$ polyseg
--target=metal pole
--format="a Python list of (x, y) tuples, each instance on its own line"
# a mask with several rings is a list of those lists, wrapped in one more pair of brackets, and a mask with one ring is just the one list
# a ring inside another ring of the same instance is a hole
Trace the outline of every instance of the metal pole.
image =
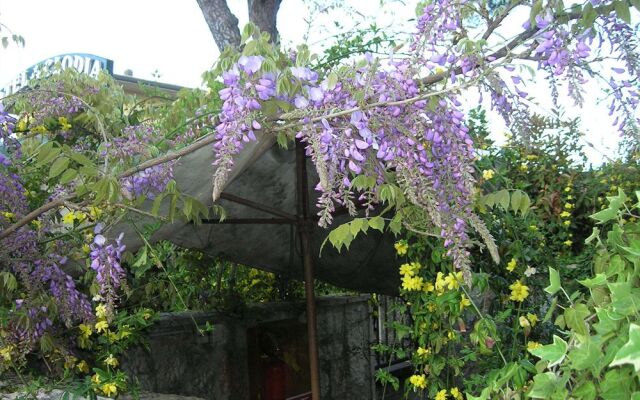
[(306, 309), (308, 340), (308, 350), (309, 356), (312, 400), (320, 400), (319, 361), (319, 357), (317, 339), (316, 306), (315, 302), (314, 285), (315, 280), (314, 273), (314, 264), (310, 242), (310, 228), (313, 221), (310, 217), (309, 212), (309, 203), (307, 174), (304, 145), (296, 140), (296, 177), (297, 181), (298, 221), (297, 225), (301, 243), (304, 272), (306, 303)]

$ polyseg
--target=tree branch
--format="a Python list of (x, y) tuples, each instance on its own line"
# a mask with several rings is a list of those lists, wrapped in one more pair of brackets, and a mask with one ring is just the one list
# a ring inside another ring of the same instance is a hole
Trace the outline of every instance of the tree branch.
[(47, 203), (36, 209), (32, 211), (15, 223), (10, 226), (6, 229), (0, 232), (0, 241), (16, 231), (23, 226), (36, 219), (37, 217), (46, 212), (59, 207), (64, 206), (64, 204), (76, 196), (69, 195), (68, 196), (57, 199)]

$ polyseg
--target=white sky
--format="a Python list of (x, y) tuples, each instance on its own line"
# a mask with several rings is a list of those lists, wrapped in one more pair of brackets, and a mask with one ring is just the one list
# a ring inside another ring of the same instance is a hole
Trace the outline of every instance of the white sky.
[[(19, 72), (47, 58), (64, 53), (90, 53), (113, 60), (115, 74), (121, 74), (127, 69), (131, 69), (135, 77), (154, 80), (153, 73), (157, 70), (160, 75), (159, 81), (189, 87), (198, 87), (201, 82), (201, 74), (212, 66), (219, 54), (207, 25), (195, 0), (56, 0), (0, 0), (0, 22), (25, 38), (26, 46), (22, 49), (12, 44), (7, 50), (0, 49), (0, 87), (12, 80)], [(582, 116), (587, 138), (598, 150), (588, 150), (590, 161), (599, 165), (603, 160), (602, 153), (613, 156), (618, 139), (603, 108), (596, 108), (595, 101), (599, 88), (589, 87), (587, 95), (590, 104), (583, 110), (568, 108), (568, 115)], [(301, 0), (284, 0), (278, 18), (278, 27), (284, 44), (299, 44), (307, 28), (304, 19), (309, 17), (308, 12)], [(392, 25), (398, 30), (398, 21), (405, 21), (414, 16), (415, 0), (406, 1), (406, 8), (397, 4), (380, 10), (378, 0), (350, 0), (350, 4), (355, 5), (362, 14), (377, 17), (378, 26)], [(320, 41), (332, 33), (331, 25), (333, 16), (313, 16), (314, 23), (319, 29), (311, 32), (310, 43)], [(240, 20), (241, 27), (247, 22), (246, 0), (228, 0), (231, 10)], [(337, 16), (342, 24), (354, 24), (344, 13)], [(544, 93), (546, 89), (533, 84), (526, 91)], [(493, 122), (497, 130), (505, 129), (498, 123)], [(553, 107), (543, 105), (540, 110), (548, 110)]]

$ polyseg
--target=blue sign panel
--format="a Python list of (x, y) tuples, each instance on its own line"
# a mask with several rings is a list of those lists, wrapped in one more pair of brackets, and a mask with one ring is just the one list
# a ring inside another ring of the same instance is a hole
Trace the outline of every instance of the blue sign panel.
[[(42, 78), (50, 76), (56, 72), (70, 68), (76, 69), (77, 71), (96, 78), (100, 72), (113, 73), (113, 61), (95, 55), (83, 53), (71, 53), (52, 57), (42, 61), (28, 68), (1, 89), (0, 87), (0, 99), (15, 92), (28, 85), (30, 80)], [(55, 68), (59, 65), (59, 69)]]

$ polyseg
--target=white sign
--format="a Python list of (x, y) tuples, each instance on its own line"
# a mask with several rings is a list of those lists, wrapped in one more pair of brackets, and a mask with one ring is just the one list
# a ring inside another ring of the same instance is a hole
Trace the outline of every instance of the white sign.
[(4, 97), (17, 92), (28, 85), (31, 80), (47, 77), (66, 69), (71, 68), (97, 79), (100, 72), (104, 71), (110, 74), (113, 74), (113, 61), (90, 54), (79, 53), (54, 56), (45, 60), (29, 68), (22, 72), (10, 82), (0, 89), (0, 100)]

